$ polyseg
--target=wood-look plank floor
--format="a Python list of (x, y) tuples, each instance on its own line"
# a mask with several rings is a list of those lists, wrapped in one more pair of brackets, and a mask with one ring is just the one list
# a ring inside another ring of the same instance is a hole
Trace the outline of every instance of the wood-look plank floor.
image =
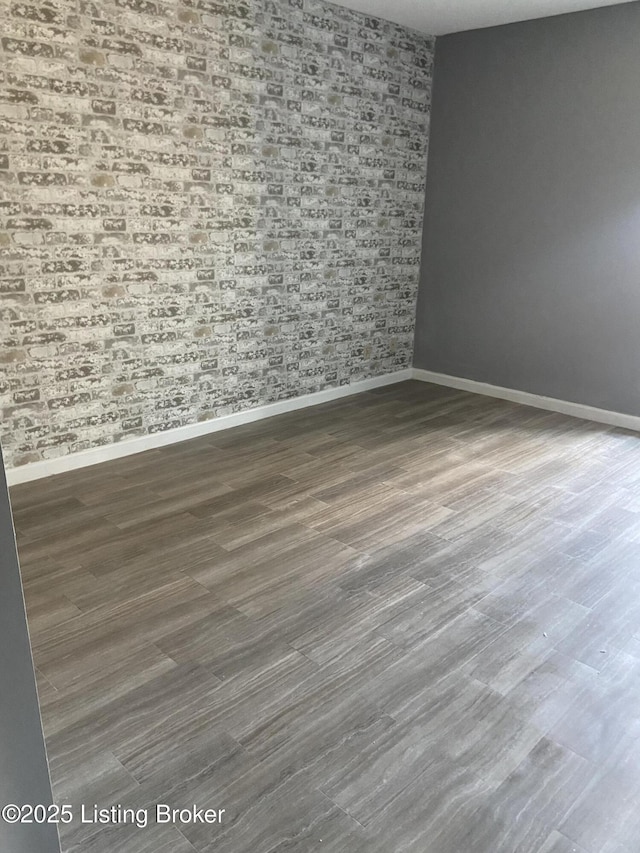
[(410, 382), (12, 489), (12, 498), (53, 784), (57, 802), (145, 807), (157, 802), (227, 809), (221, 826), (62, 826), (63, 850), (73, 853), (309, 853), (638, 853), (640, 847), (640, 447), (636, 434), (444, 388)]

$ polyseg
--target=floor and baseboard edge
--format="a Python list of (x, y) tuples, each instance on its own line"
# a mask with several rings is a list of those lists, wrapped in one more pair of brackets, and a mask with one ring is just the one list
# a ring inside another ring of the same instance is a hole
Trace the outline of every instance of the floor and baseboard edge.
[(520, 390), (502, 387), (465, 378), (448, 375), (417, 368), (412, 369), (412, 378), (421, 381), (436, 384), (538, 408), (608, 425), (640, 432), (640, 416), (636, 416), (554, 398), (538, 395)]
[(79, 452), (32, 463), (7, 470), (7, 479), (10, 486), (124, 457), (267, 418), (304, 408), (310, 407), (413, 378), (412, 369), (408, 368), (397, 372), (367, 379), (350, 384), (329, 388), (310, 394), (284, 400), (212, 419)]

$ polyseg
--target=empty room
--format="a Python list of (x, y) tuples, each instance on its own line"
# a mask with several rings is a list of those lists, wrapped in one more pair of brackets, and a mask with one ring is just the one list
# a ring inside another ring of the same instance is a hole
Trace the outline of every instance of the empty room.
[(220, 0), (0, 0), (0, 853), (640, 853), (640, 123), (640, 4), (577, 0)]

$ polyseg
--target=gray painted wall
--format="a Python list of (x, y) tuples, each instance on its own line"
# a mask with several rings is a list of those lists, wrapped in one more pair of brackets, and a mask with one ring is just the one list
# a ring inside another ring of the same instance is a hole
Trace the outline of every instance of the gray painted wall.
[(414, 365), (421, 368), (640, 415), (640, 2), (603, 9), (444, 37), (437, 40), (421, 276)]
[[(0, 451), (0, 737), (0, 807), (9, 804), (51, 804), (52, 797), (38, 705), (15, 541), (4, 467)], [(57, 829), (52, 825), (10, 825), (0, 819), (0, 850), (7, 853), (59, 853)]]

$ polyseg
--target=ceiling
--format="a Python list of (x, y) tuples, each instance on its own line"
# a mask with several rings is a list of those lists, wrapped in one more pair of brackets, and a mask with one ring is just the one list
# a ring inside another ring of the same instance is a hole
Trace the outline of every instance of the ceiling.
[(600, 7), (620, 4), (621, 0), (392, 0), (339, 0), (341, 5), (375, 16), (402, 24), (432, 35), (437, 35), (498, 25)]

